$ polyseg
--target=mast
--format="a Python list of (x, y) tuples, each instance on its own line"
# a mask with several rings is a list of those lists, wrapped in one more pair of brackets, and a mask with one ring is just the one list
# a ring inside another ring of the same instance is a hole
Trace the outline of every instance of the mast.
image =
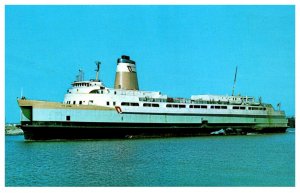
[(235, 74), (233, 87), (232, 92), (232, 96), (234, 96), (234, 91), (236, 83), (237, 71), (238, 67), (236, 66)]
[(98, 81), (99, 79), (99, 74), (100, 66), (101, 62), (99, 61), (97, 61), (95, 62), (97, 67), (95, 71), (96, 71), (96, 76), (95, 80)]

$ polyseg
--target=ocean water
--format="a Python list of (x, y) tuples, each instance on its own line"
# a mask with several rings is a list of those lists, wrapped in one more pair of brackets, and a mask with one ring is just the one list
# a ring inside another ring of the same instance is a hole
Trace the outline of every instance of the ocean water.
[(224, 187), (281, 186), (295, 186), (295, 129), (289, 129), (285, 134), (274, 134), (239, 136), (220, 136), (198, 137), (143, 139), (110, 140), (76, 141), (25, 142), (22, 136), (5, 136), (5, 186), (64, 186), (78, 186), (82, 187), (91, 186), (144, 186), (148, 187), (157, 186), (161, 187), (170, 186)]

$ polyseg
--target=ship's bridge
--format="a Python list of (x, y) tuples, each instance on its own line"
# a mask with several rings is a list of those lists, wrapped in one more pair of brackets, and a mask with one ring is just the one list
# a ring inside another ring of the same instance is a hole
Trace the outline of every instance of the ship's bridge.
[(99, 90), (102, 90), (106, 88), (102, 82), (100, 81), (90, 80), (92, 81), (75, 81), (71, 84), (72, 86), (72, 88), (68, 89), (67, 93), (70, 94), (84, 94), (93, 93)]

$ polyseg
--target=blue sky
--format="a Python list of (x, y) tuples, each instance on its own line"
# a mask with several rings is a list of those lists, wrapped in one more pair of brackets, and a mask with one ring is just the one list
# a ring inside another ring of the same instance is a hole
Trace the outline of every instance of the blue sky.
[(5, 122), (18, 122), (20, 113), (16, 100), (23, 88), (23, 93), (27, 98), (34, 99), (56, 101), (63, 101), (63, 97), (80, 68), (84, 70), (86, 79), (94, 78), (95, 61), (99, 59), (102, 63), (100, 77), (108, 87), (113, 87), (117, 58), (124, 54), (129, 55), (137, 64), (139, 85), (141, 90), (159, 91), (174, 97), (189, 97), (194, 94), (231, 94), (233, 83), (235, 67), (238, 66), (237, 82), (235, 93), (249, 96), (262, 97), (263, 101), (275, 105), (280, 102), (287, 115), (295, 115), (295, 6), (175, 6), (166, 6), (5, 6)]

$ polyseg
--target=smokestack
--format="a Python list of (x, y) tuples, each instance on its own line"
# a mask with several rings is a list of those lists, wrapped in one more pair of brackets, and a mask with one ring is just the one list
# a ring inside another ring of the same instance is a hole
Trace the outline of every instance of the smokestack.
[(122, 55), (121, 58), (118, 58), (117, 63), (117, 67), (115, 81), (114, 88), (117, 89), (135, 90), (139, 90), (138, 82), (137, 78), (136, 67), (135, 62), (132, 60), (130, 60), (130, 57), (125, 55)]

